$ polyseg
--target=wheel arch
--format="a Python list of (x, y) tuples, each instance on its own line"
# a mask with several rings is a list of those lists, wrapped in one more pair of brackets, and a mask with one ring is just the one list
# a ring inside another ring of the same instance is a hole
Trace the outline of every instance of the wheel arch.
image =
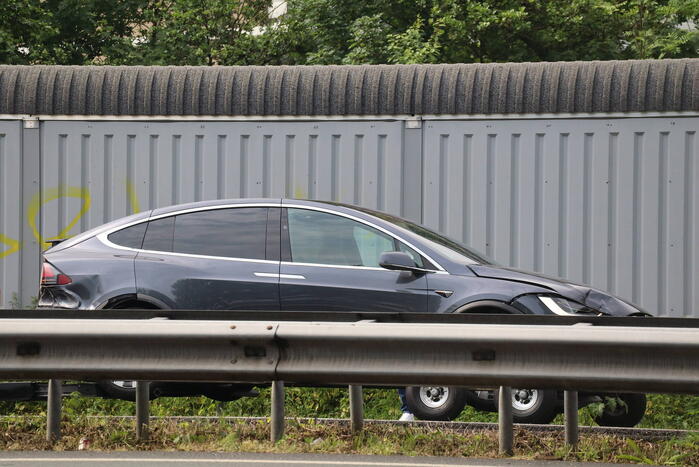
[(453, 313), (463, 314), (464, 313), (471, 313), (500, 314), (522, 314), (522, 312), (510, 304), (497, 300), (487, 299), (485, 300), (480, 300), (464, 304), (457, 307)]
[(102, 302), (96, 309), (123, 309), (127, 308), (140, 309), (160, 309), (158, 310), (171, 309), (165, 303), (158, 299), (144, 294), (131, 293), (118, 295)]

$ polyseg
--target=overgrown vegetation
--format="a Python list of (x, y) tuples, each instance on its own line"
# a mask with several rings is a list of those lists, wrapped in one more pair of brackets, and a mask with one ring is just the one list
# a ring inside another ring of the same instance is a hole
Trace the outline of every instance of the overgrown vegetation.
[[(641, 58), (694, 57), (698, 56), (699, 34), (696, 28), (699, 18), (699, 0), (405, 0), (288, 0), (284, 2), (268, 0), (191, 0), (15, 0), (0, 3), (0, 64), (249, 65), (294, 64), (439, 63), (515, 61), (599, 60)], [(282, 11), (286, 6), (286, 14), (273, 18), (272, 10)]]
[[(154, 400), (150, 407), (153, 416), (243, 416), (266, 417), (270, 415), (270, 397), (268, 389), (262, 389), (259, 397), (242, 399), (232, 402), (222, 403), (203, 397), (173, 398), (162, 398)], [(344, 389), (310, 388), (286, 388), (286, 414), (291, 417), (328, 418), (349, 418), (348, 392)], [(650, 394), (648, 398), (648, 406), (640, 427), (699, 430), (699, 396)], [(90, 415), (134, 415), (134, 404), (126, 401), (84, 397), (74, 394), (64, 400), (63, 408), (65, 416), (74, 417)], [(397, 419), (400, 415), (398, 398), (395, 390), (365, 389), (365, 418), (370, 419)], [(0, 415), (45, 415), (46, 404), (42, 402), (0, 402)], [(468, 422), (497, 422), (497, 414), (478, 411), (468, 405), (457, 420)], [(581, 425), (594, 425), (593, 416), (598, 407), (593, 405), (580, 410), (580, 421)], [(554, 423), (562, 423), (561, 415)]]
[[(423, 426), (377, 425), (369, 424), (361, 435), (352, 437), (346, 425), (330, 425), (296, 421), (290, 422), (285, 439), (275, 445), (268, 443), (269, 427), (267, 421), (244, 421), (216, 420), (180, 421), (162, 418), (153, 420), (151, 442), (139, 443), (134, 439), (133, 419), (109, 419), (90, 416), (97, 415), (134, 415), (134, 404), (130, 402), (84, 397), (74, 394), (64, 399), (64, 437), (57, 445), (51, 446), (44, 441), (46, 404), (42, 402), (0, 402), (0, 445), (0, 449), (44, 449), (75, 450), (82, 438), (89, 438), (93, 450), (127, 449), (274, 452), (298, 452), (425, 455), (497, 457), (497, 433), (493, 431), (437, 429)], [(515, 455), (522, 458), (645, 463), (669, 465), (699, 465), (699, 434), (695, 433), (683, 438), (663, 441), (647, 441), (600, 435), (584, 434), (577, 449), (565, 447), (559, 435), (546, 433), (530, 433), (520, 429), (516, 435)], [(268, 417), (270, 410), (269, 390), (265, 388), (260, 396), (222, 404), (207, 398), (163, 398), (153, 401), (150, 412), (155, 416), (245, 416)], [(348, 418), (348, 395), (346, 389), (306, 388), (286, 388), (286, 409), (288, 417)], [(699, 430), (699, 396), (650, 395), (647, 413), (641, 427)], [(394, 390), (365, 389), (365, 413), (367, 419), (396, 419), (400, 415), (397, 395)], [(460, 421), (496, 422), (496, 414), (478, 412), (468, 406), (459, 417)], [(581, 409), (581, 424), (592, 424), (592, 415), (596, 407)]]
[[(122, 450), (126, 449), (155, 450), (342, 453), (388, 455), (397, 454), (410, 455), (482, 457), (497, 457), (497, 432), (484, 430), (461, 432), (448, 429), (436, 430), (428, 427), (397, 425), (367, 425), (361, 434), (352, 436), (347, 426), (292, 421), (288, 423), (285, 438), (276, 444), (269, 443), (268, 421), (236, 422), (222, 421), (177, 421), (161, 419), (152, 421), (150, 442), (138, 443), (135, 438), (132, 420), (77, 417), (66, 417), (62, 439), (53, 446), (45, 441), (44, 421), (37, 417), (13, 417), (0, 420), (0, 449), (9, 450), (44, 449), (76, 450), (82, 438), (88, 439), (91, 450)], [(519, 430), (515, 435), (515, 455), (520, 458), (541, 459), (556, 459), (609, 462), (631, 462), (670, 465), (699, 465), (699, 436), (693, 435), (684, 438), (657, 442), (638, 441), (611, 436), (585, 435), (576, 449), (565, 447), (559, 435), (534, 433)]]

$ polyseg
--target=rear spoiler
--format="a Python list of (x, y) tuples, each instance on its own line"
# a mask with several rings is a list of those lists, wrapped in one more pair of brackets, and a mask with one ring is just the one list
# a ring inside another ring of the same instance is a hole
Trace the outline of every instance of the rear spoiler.
[(45, 242), (50, 244), (52, 248), (59, 244), (66, 240), (67, 239), (49, 239), (51, 240), (46, 240)]

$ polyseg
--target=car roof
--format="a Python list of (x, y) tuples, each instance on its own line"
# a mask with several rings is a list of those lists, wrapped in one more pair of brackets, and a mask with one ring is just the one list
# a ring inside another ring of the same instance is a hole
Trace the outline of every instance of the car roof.
[(151, 218), (172, 213), (188, 210), (195, 210), (205, 208), (226, 207), (238, 205), (256, 204), (277, 206), (282, 207), (286, 205), (299, 205), (313, 207), (321, 207), (340, 212), (345, 212), (350, 211), (355, 215), (375, 217), (371, 216), (370, 212), (364, 211), (351, 205), (330, 201), (325, 201), (301, 199), (281, 198), (236, 198), (232, 199), (228, 199), (210, 200), (188, 203), (173, 205), (154, 209), (151, 214)]
[(160, 208), (154, 209), (151, 216), (156, 216), (190, 209), (195, 210), (201, 208), (221, 206), (230, 206), (240, 204), (264, 204), (281, 206), (281, 198), (237, 198), (235, 199), (230, 199), (210, 200), (181, 204), (173, 205)]

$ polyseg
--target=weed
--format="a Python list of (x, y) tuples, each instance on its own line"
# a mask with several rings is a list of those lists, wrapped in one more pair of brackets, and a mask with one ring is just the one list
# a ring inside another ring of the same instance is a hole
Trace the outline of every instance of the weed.
[[(151, 413), (155, 416), (248, 416), (267, 417), (270, 413), (270, 392), (268, 388), (262, 388), (260, 397), (240, 399), (232, 402), (220, 403), (204, 397), (162, 398), (154, 400), (151, 405)], [(285, 402), (287, 415), (291, 417), (332, 418), (348, 418), (349, 410), (347, 389), (338, 388), (303, 388), (293, 387), (286, 390)], [(647, 428), (662, 428), (699, 430), (699, 396), (649, 394), (646, 414), (639, 426)], [(135, 410), (133, 402), (84, 397), (76, 393), (64, 398), (63, 409), (65, 415), (71, 417), (90, 415), (133, 415)], [(365, 389), (364, 394), (366, 419), (397, 419), (400, 415), (398, 395), (395, 390), (383, 389)], [(29, 415), (46, 416), (46, 402), (17, 402), (0, 402), (0, 415)], [(496, 413), (480, 412), (468, 405), (456, 420), (468, 422), (497, 422)], [(581, 409), (579, 415), (581, 425), (593, 425), (595, 416), (602, 407), (601, 403)], [(560, 414), (553, 422), (560, 424), (564, 421)]]
[[(52, 446), (45, 442), (43, 421), (38, 418), (11, 417), (0, 420), (0, 449), (9, 450), (39, 449), (74, 450), (82, 437), (89, 437), (93, 450), (163, 450), (346, 453), (390, 455), (394, 454), (440, 456), (497, 457), (497, 433), (493, 431), (463, 431), (416, 426), (368, 424), (361, 433), (353, 436), (347, 425), (294, 421), (287, 423), (286, 437), (276, 444), (269, 443), (269, 423), (264, 421), (211, 421), (179, 422), (168, 419), (153, 419), (151, 426), (151, 434), (149, 443), (136, 443), (132, 419), (105, 420), (91, 417), (65, 417), (62, 439)], [(515, 453), (518, 457), (532, 459), (558, 459), (574, 461), (629, 462), (674, 465), (699, 465), (699, 435), (694, 434), (683, 438), (657, 442), (637, 441), (607, 435), (584, 435), (576, 448), (564, 447), (560, 434), (533, 433), (519, 429), (516, 434)]]

